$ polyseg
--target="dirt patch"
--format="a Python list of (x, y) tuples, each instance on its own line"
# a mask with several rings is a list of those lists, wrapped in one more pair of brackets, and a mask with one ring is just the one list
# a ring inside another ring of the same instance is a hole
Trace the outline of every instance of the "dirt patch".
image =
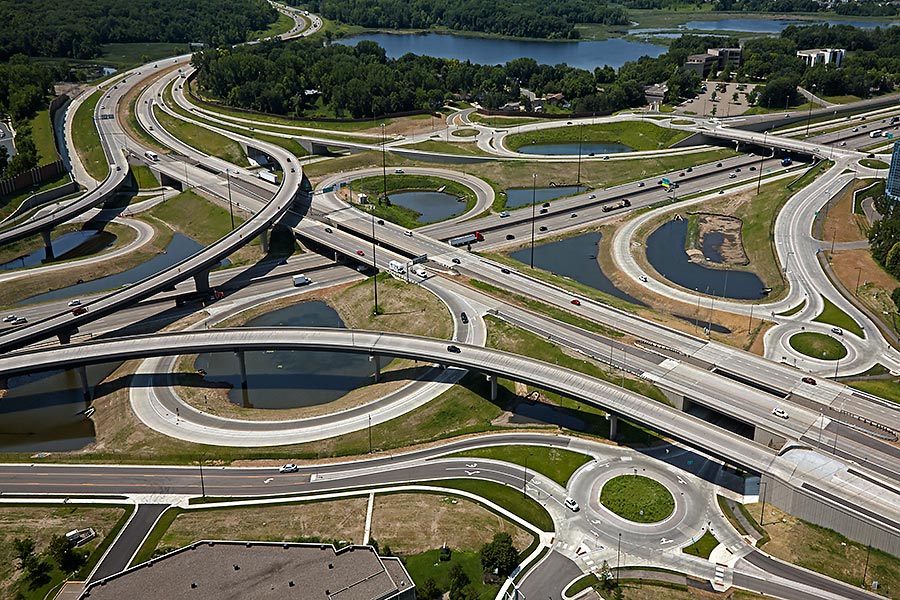
[(893, 290), (900, 286), (900, 282), (885, 271), (876, 263), (867, 249), (836, 251), (830, 255), (832, 268), (837, 279), (866, 306), (884, 321), (895, 328), (898, 326), (892, 324), (890, 315), (894, 314), (897, 309), (890, 297)]
[(340, 500), (279, 506), (193, 511), (180, 513), (160, 541), (159, 547), (176, 548), (204, 539), (231, 539), (280, 542), (313, 537), (343, 540), (354, 543), (361, 543), (364, 533), (368, 498), (354, 498)]
[(438, 547), (444, 543), (457, 550), (476, 551), (485, 543), (490, 542), (496, 532), (505, 532), (511, 535), (515, 547), (520, 551), (528, 547), (532, 540), (532, 535), (499, 516), (469, 500), (430, 494), (394, 494), (376, 496), (372, 521), (371, 535), (378, 540), (380, 546), (390, 545), (393, 551), (403, 554), (414, 554)]
[[(695, 213), (697, 218), (699, 257), (695, 253), (687, 252), (693, 261), (698, 262), (705, 261), (702, 249), (708, 236), (721, 234), (722, 238), (720, 244), (713, 244), (713, 248), (722, 256), (722, 265), (749, 265), (749, 259), (744, 249), (741, 231), (743, 224), (742, 220), (732, 216), (710, 213)], [(710, 263), (710, 266), (715, 267), (718, 263)]]
[(837, 201), (826, 204), (825, 211), (821, 225), (821, 229), (818, 235), (821, 240), (828, 242), (847, 242), (858, 241), (867, 239), (868, 225), (864, 215), (853, 213), (853, 196), (855, 191), (868, 187), (872, 182), (858, 180), (839, 197)]

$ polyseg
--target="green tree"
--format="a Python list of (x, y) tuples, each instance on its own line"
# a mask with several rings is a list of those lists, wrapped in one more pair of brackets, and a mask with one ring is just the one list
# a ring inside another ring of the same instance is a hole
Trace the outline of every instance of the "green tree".
[(36, 147), (30, 135), (30, 130), (26, 130), (17, 135), (15, 140), (17, 153), (8, 161), (7, 170), (7, 176), (11, 177), (27, 171), (38, 165), (39, 157)]
[(0, 144), (0, 176), (3, 176), (7, 168), (9, 159), (8, 152), (6, 146)]
[(496, 569), (497, 574), (504, 577), (510, 574), (518, 563), (518, 551), (513, 547), (511, 536), (505, 532), (495, 533), (492, 541), (483, 545), (480, 550), (479, 554), (483, 570), (486, 572), (494, 572)]
[(67, 573), (71, 573), (77, 570), (84, 563), (85, 557), (75, 549), (68, 539), (61, 535), (54, 535), (51, 539), (47, 549), (47, 554), (57, 563), (61, 570)]
[(13, 541), (13, 545), (16, 558), (19, 560), (20, 568), (24, 568), (25, 563), (28, 558), (33, 555), (35, 548), (35, 543), (33, 539), (29, 537), (21, 538), (16, 537)]
[(897, 310), (900, 310), (900, 287), (896, 287), (891, 294), (891, 298), (894, 303)]
[(37, 589), (49, 583), (50, 579), (50, 573), (53, 567), (51, 563), (42, 557), (33, 554), (28, 556), (24, 564), (25, 572), (25, 578), (29, 585), (29, 589)]
[(416, 595), (419, 600), (437, 600), (443, 595), (433, 578), (429, 577), (424, 582), (422, 585), (417, 587)]

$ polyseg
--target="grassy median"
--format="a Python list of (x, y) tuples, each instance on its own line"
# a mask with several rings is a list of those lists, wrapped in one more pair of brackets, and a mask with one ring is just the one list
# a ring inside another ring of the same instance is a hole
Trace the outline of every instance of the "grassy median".
[(94, 121), (94, 110), (105, 92), (97, 90), (82, 102), (74, 114), (72, 125), (72, 135), (76, 153), (81, 159), (88, 174), (96, 180), (103, 180), (109, 172), (109, 167), (101, 143), (99, 133)]

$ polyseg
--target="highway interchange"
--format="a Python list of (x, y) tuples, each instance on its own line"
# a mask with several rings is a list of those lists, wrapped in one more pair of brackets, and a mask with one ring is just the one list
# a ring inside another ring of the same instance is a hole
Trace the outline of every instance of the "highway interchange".
[[(554, 389), (650, 426), (714, 456), (786, 480), (814, 481), (851, 509), (866, 508), (897, 534), (900, 471), (894, 446), (846, 426), (822, 411), (836, 407), (900, 432), (896, 408), (824, 379), (832, 364), (801, 357), (801, 367), (821, 375), (814, 391), (800, 384), (797, 370), (778, 359), (791, 349), (783, 342), (801, 326), (812, 330), (824, 296), (855, 318), (870, 335), (845, 341), (852, 351), (841, 372), (859, 372), (878, 362), (900, 370), (900, 356), (863, 313), (836, 291), (818, 267), (809, 225), (815, 213), (848, 179), (841, 171), (860, 157), (853, 148), (866, 145), (861, 135), (829, 133), (804, 141), (722, 127), (725, 123), (696, 123), (695, 131), (808, 151), (816, 159), (835, 159), (836, 167), (788, 202), (775, 224), (780, 259), (795, 258), (787, 273), (791, 285), (787, 298), (758, 308), (775, 314), (806, 300), (805, 309), (783, 320), (767, 334), (764, 358), (668, 328), (583, 297), (577, 313), (663, 350), (652, 352), (592, 334), (469, 288), (454, 280), (453, 272), (572, 311), (572, 294), (519, 271), (503, 272), (501, 265), (450, 247), (442, 240), (477, 229), (487, 233), (487, 248), (506, 245), (505, 234), (520, 240), (530, 233), (531, 216), (516, 210), (511, 217), (484, 216), (474, 225), (466, 220), (493, 204), (493, 190), (479, 179), (447, 168), (407, 167), (409, 173), (434, 174), (463, 182), (477, 193), (476, 207), (453, 221), (416, 230), (412, 236), (389, 222), (378, 226), (378, 267), (426, 253), (430, 259), (428, 277), (418, 282), (442, 299), (455, 317), (454, 337), (464, 351), (448, 356), (446, 341), (341, 331), (270, 331), (254, 333), (201, 328), (261, 301), (303, 291), (284, 289), (289, 273), (314, 271), (317, 287), (360, 278), (359, 272), (316, 256), (298, 257), (248, 280), (227, 271), (209, 275), (209, 267), (287, 215), (297, 235), (356, 260), (357, 249), (371, 245), (371, 218), (322, 188), (379, 172), (374, 169), (321, 180), (317, 194), (302, 194), (300, 160), (281, 147), (233, 132), (234, 122), (210, 113), (195, 122), (268, 154), (283, 167), (284, 177), (277, 188), (254, 179), (252, 173), (201, 153), (163, 129), (152, 107), (182, 118), (160, 99), (168, 86), (177, 105), (193, 110), (178, 81), (190, 57), (180, 57), (144, 66), (122, 75), (98, 105), (96, 119), (111, 172), (99, 187), (57, 211), (0, 234), (0, 243), (34, 235), (96, 207), (126, 177), (125, 156), (142, 157), (145, 147), (127, 135), (117, 119), (99, 118), (159, 66), (168, 69), (140, 93), (136, 113), (141, 126), (174, 154), (151, 164), (172, 181), (188, 182), (227, 203), (227, 170), (235, 202), (254, 215), (231, 234), (168, 270), (125, 289), (85, 300), (89, 310), (78, 317), (60, 302), (34, 308), (30, 325), (0, 331), (0, 371), (13, 372), (97, 361), (121, 348), (124, 356), (147, 356), (138, 373), (160, 383), (132, 388), (132, 404), (145, 424), (166, 434), (205, 443), (249, 446), (304, 441), (361, 429), (371, 415), (376, 423), (390, 420), (438, 395), (468, 368)], [(376, 405), (334, 423), (292, 423), (276, 437), (249, 421), (232, 431), (201, 412), (182, 406), (160, 376), (171, 370), (164, 355), (220, 346), (224, 350), (270, 346), (282, 334), (284, 347), (326, 346), (373, 354), (414, 357), (452, 366), (431, 381), (414, 382)], [(678, 548), (706, 515), (732, 553), (728, 574), (732, 584), (786, 598), (870, 596), (865, 593), (780, 564), (776, 569), (762, 558), (743, 560), (757, 555), (701, 496), (685, 500), (676, 512), (677, 526), (659, 527), (644, 537), (597, 504), (595, 487), (616, 469), (594, 468), (575, 475), (566, 491), (533, 476), (527, 488), (529, 495), (547, 502), (558, 533), (553, 549), (585, 571), (610, 556), (614, 531), (629, 532), (625, 553), (628, 565), (665, 564), (711, 581), (717, 577), (712, 563), (668, 552), (651, 544), (656, 535)], [(545, 363), (486, 349), (483, 316), (489, 312), (599, 360), (635, 373), (667, 389), (799, 446), (780, 455), (763, 445), (613, 386)], [(197, 494), (194, 470), (146, 467), (71, 467), (4, 465), (0, 492), (16, 494), (113, 494), (181, 498)], [(398, 484), (460, 476), (459, 460), (424, 461), (467, 444), (488, 444), (483, 440), (440, 445), (429, 453), (328, 467), (316, 465), (314, 473), (265, 485), (265, 493), (328, 491), (347, 486)], [(64, 341), (111, 333), (171, 310), (158, 294), (194, 277), (200, 285), (243, 287), (188, 333), (33, 348), (54, 334)], [(602, 203), (627, 195), (634, 210), (658, 203), (666, 195), (649, 176), (642, 188), (632, 182), (554, 202), (550, 213), (541, 216), (539, 238), (585, 227), (603, 217)], [(677, 196), (751, 189), (758, 175), (745, 169), (736, 181), (727, 176), (739, 166), (761, 165), (766, 181), (796, 177), (776, 160), (744, 155), (696, 167), (681, 183)], [(253, 495), (269, 472), (225, 468), (207, 475), (206, 487), (218, 494)], [(560, 444), (581, 449), (601, 464), (606, 459), (637, 462), (630, 452), (562, 436), (510, 436), (499, 438), (503, 443)], [(478, 145), (509, 161), (525, 158), (502, 147), (503, 133), (478, 125)], [(643, 274), (631, 259), (629, 227), (618, 233), (615, 259), (637, 281)], [(522, 468), (500, 462), (479, 475), (508, 485), (521, 485)], [(641, 463), (676, 488), (683, 472), (644, 458)], [(696, 296), (649, 277), (648, 289), (694, 302)], [(575, 496), (586, 510), (573, 516), (558, 504), (567, 493)], [(744, 315), (748, 305), (719, 301), (718, 308)], [(789, 406), (788, 422), (772, 416), (773, 406)], [(808, 450), (824, 434), (829, 453)], [(413, 140), (393, 140), (386, 147), (396, 151)], [(524, 581), (539, 580), (549, 567), (539, 568)], [(464, 325), (457, 317), (463, 310), (476, 318)], [(527, 160), (573, 160), (569, 157), (531, 157)], [(288, 35), (306, 33), (299, 23)], [(435, 154), (406, 150), (404, 156)], [(822, 476), (823, 459), (830, 474)]]

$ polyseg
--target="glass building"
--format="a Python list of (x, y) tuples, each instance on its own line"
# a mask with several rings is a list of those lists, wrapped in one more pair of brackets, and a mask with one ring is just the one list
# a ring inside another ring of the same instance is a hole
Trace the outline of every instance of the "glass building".
[(886, 195), (891, 199), (895, 201), (900, 201), (900, 142), (895, 142), (893, 148), (891, 163), (886, 182)]

